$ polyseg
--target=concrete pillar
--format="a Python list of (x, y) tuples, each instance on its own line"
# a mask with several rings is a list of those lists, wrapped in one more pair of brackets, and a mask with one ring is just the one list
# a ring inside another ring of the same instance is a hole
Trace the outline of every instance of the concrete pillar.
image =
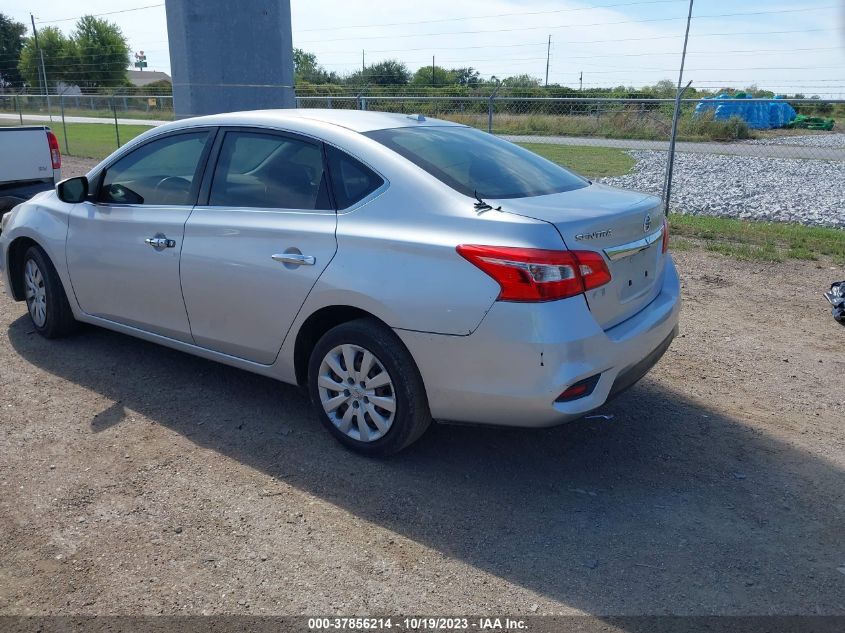
[(229, 0), (165, 0), (166, 7), (175, 114), (176, 119), (230, 111), (295, 107), (290, 0), (280, 0), (233, 2)]

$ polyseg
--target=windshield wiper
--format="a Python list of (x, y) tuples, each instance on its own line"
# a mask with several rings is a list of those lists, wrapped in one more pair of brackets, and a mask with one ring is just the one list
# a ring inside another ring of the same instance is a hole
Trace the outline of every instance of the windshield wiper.
[(476, 189), (473, 194), (477, 201), (474, 205), (474, 207), (479, 214), (483, 213), (489, 210), (494, 210), (499, 211), (503, 210), (501, 206), (494, 208), (479, 197)]

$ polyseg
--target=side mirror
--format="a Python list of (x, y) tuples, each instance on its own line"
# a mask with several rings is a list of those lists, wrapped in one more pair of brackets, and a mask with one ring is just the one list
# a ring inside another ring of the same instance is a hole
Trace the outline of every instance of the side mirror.
[(60, 200), (67, 203), (78, 203), (82, 202), (87, 198), (89, 191), (89, 186), (87, 178), (83, 176), (81, 177), (70, 178), (59, 182), (56, 186), (57, 194)]

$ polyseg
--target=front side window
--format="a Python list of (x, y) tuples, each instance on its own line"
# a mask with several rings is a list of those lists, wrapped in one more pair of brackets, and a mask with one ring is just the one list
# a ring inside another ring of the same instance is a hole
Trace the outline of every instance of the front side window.
[(525, 149), (479, 130), (458, 126), (427, 126), (386, 129), (365, 133), (370, 137), (409, 160), (444, 183), (463, 194), (488, 199), (519, 198), (563, 192), (588, 186), (588, 181)]
[(105, 173), (98, 198), (100, 202), (117, 204), (184, 205), (193, 204), (193, 189), (198, 165), (209, 134), (207, 130), (170, 136), (147, 143), (118, 160)]
[(212, 182), (208, 204), (213, 206), (291, 209), (330, 209), (328, 187), (324, 170), (322, 151), (319, 145), (294, 138), (257, 132), (227, 132), (223, 142)]

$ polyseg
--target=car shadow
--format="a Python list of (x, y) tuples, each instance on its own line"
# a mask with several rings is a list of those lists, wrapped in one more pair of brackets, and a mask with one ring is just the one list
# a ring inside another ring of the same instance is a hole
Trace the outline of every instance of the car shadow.
[(582, 611), (601, 615), (686, 613), (765, 614), (843, 614), (842, 588), (843, 542), (843, 472), (831, 462), (773, 438), (646, 379), (601, 411), (613, 419), (586, 420), (549, 430), (520, 430), (437, 425), (408, 451), (386, 461), (363, 458), (342, 448), (321, 428), (304, 395), (297, 388), (105, 330), (90, 328), (76, 337), (51, 342), (34, 335), (25, 316), (12, 323), (7, 333), (15, 351), (30, 363), (116, 402), (88, 423), (92, 434), (124, 423), (128, 409), (189, 438), (193, 443), (216, 451), (446, 555)]

